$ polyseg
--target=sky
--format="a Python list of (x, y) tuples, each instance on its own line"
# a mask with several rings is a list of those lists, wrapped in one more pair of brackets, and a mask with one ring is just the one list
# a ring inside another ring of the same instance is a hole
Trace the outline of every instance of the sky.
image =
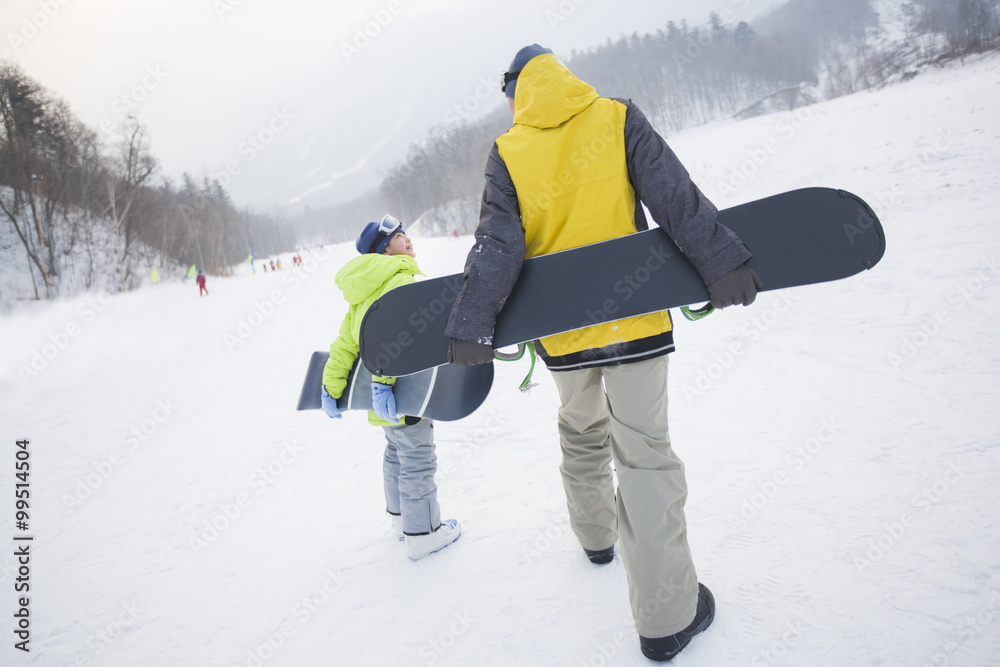
[(574, 49), (585, 50), (625, 34), (654, 32), (671, 20), (704, 23), (713, 9), (728, 22), (749, 21), (781, 4), (784, 0), (560, 0), (489, 3), (466, 0), (376, 0), (320, 2), (313, 0), (154, 0), (4, 0), (0, 5), (0, 57), (19, 64), (25, 73), (68, 102), (79, 118), (113, 144), (130, 114), (146, 126), (163, 176), (176, 182), (182, 173), (219, 179), (239, 206), (288, 212), (348, 200), (377, 185), (381, 173), (435, 126), (475, 119), (505, 104), (497, 82), (517, 49), (537, 41), (567, 60)]

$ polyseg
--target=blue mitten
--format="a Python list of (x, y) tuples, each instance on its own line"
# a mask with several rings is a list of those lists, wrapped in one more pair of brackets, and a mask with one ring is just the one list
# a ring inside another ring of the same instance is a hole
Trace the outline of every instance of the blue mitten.
[(376, 414), (382, 420), (393, 422), (397, 422), (399, 418), (396, 414), (396, 406), (392, 386), (376, 382), (372, 382), (372, 391), (373, 407)]
[(335, 399), (331, 397), (325, 387), (321, 387), (321, 405), (323, 412), (332, 418), (340, 418), (343, 411), (339, 409)]

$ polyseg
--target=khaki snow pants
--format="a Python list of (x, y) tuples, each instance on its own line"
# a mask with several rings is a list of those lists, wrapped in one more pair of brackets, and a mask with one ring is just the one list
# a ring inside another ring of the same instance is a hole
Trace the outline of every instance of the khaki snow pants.
[[(684, 507), (687, 489), (683, 464), (670, 447), (667, 419), (667, 355), (650, 360), (622, 365), (551, 373), (562, 399), (558, 423), (562, 453), (561, 473), (567, 498), (571, 526), (584, 549), (602, 550), (620, 540), (620, 553), (627, 575), (635, 626), (640, 636), (655, 638), (670, 635), (686, 628), (694, 619), (697, 603), (697, 577), (687, 541)], [(618, 493), (614, 488), (614, 473), (618, 480)]]

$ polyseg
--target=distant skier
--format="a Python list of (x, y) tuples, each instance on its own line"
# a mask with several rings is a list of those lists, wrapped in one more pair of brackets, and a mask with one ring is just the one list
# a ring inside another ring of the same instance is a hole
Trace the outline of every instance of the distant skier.
[[(374, 410), (368, 413), (369, 423), (382, 427), (386, 438), (383, 467), (386, 504), (397, 536), (406, 542), (408, 558), (416, 560), (442, 549), (459, 538), (462, 526), (455, 520), (441, 521), (435, 479), (436, 463), (433, 424), (429, 419), (397, 415), (393, 390), (395, 378), (375, 377), (372, 386)], [(324, 413), (338, 419), (341, 413), (335, 402), (346, 388), (348, 376), (359, 354), (359, 334), (361, 321), (369, 306), (384, 293), (398, 286), (413, 282), (416, 275), (422, 275), (416, 263), (412, 243), (398, 220), (388, 215), (379, 223), (369, 221), (356, 241), (356, 247), (361, 256), (350, 260), (337, 274), (336, 281), (349, 305), (349, 310), (342, 322), (339, 335), (330, 347), (330, 356), (323, 375), (322, 404)]]
[(206, 278), (205, 274), (201, 271), (199, 271), (197, 276), (196, 281), (199, 287), (199, 296), (208, 295), (208, 291), (206, 285)]
[(270, 260), (270, 264), (271, 270), (272, 272), (276, 270), (275, 268), (275, 264), (274, 260)]

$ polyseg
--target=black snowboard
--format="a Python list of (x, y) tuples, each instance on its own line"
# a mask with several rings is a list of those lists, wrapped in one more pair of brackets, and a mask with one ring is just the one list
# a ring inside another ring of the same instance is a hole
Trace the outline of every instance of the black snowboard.
[[(709, 301), (708, 291), (697, 271), (662, 229), (656, 228), (616, 239), (526, 260), (511, 294), (496, 321), (493, 346), (499, 348), (608, 321)], [(824, 188), (809, 188), (788, 192), (720, 211), (718, 221), (733, 230), (754, 254), (750, 265), (764, 282), (763, 290), (772, 290), (845, 278), (875, 266), (885, 252), (884, 232), (877, 218), (866, 202), (846, 191)], [(451, 306), (464, 283), (462, 274), (408, 284), (386, 293), (369, 308), (361, 324), (360, 357), (367, 368), (379, 375), (403, 376), (447, 363), (448, 338), (444, 333)]]
[[(495, 371), (491, 363), (473, 367), (441, 366), (396, 379), (393, 389), (398, 414), (444, 421), (454, 421), (468, 416), (482, 404), (491, 389)], [(349, 375), (346, 389), (336, 403), (341, 410), (372, 410), (371, 373), (356, 361)], [(323, 371), (330, 353), (317, 351), (312, 354), (298, 404), (297, 410), (321, 409), (321, 390)]]

